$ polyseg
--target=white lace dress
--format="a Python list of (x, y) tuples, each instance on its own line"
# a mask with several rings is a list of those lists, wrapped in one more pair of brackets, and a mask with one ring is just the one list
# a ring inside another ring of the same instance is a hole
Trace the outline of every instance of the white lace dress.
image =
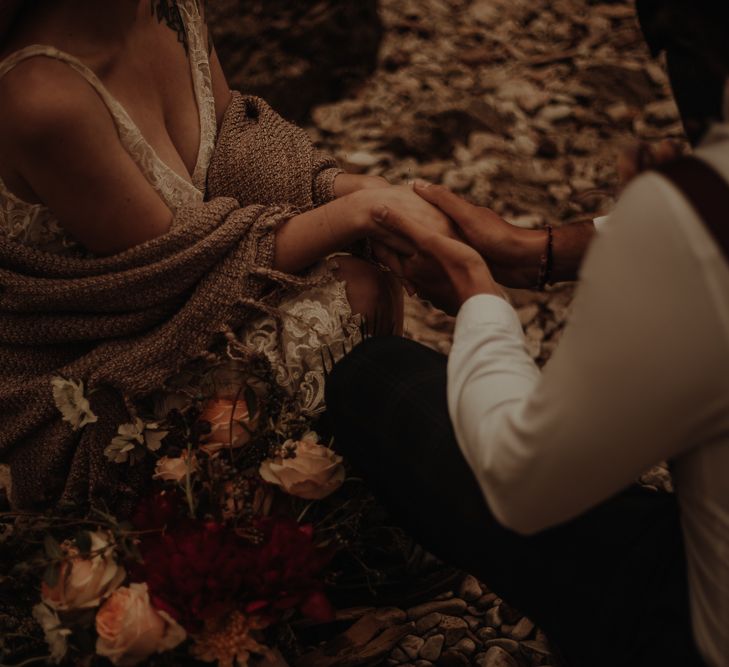
[[(305, 412), (314, 415), (324, 410), (324, 375), (321, 352), (324, 346), (341, 350), (343, 344), (351, 345), (359, 335), (359, 318), (352, 314), (346, 295), (344, 283), (336, 280), (326, 264), (321, 264), (314, 271), (329, 278), (319, 286), (283, 298), (279, 306), (281, 320), (263, 316), (242, 331), (242, 341), (266, 355), (272, 363), (279, 383), (295, 396)], [(203, 201), (208, 167), (216, 141), (217, 125), (209, 62), (196, 0), (179, 0), (178, 4), (187, 30), (192, 81), (200, 118), (200, 148), (191, 181), (181, 176), (162, 161), (121, 105), (109, 92), (93, 71), (73, 56), (46, 45), (32, 45), (13, 53), (0, 64), (0, 78), (25, 59), (37, 57), (48, 57), (67, 63), (96, 90), (109, 109), (117, 127), (120, 141), (153, 187), (173, 212), (183, 206)], [(11, 192), (0, 178), (0, 232), (18, 242), (56, 253), (78, 250), (79, 246), (60, 226), (51, 211), (42, 205), (24, 201)]]

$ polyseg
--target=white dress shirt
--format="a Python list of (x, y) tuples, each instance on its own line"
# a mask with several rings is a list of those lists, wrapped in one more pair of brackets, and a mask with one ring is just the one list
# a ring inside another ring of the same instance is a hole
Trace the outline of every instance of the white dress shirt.
[[(688, 560), (692, 618), (696, 640), (706, 661), (712, 666), (729, 665), (729, 263), (691, 206), (670, 182), (653, 172), (639, 177), (626, 191), (607, 224), (602, 225), (584, 263), (570, 321), (554, 355), (541, 374), (528, 354), (518, 316), (504, 299), (488, 295), (475, 296), (464, 304), (458, 316), (448, 368), (448, 404), (460, 448), (476, 475), (491, 510), (500, 523), (527, 535), (573, 518), (630, 484), (653, 463), (673, 458)], [(729, 179), (729, 125), (716, 126), (697, 153)]]

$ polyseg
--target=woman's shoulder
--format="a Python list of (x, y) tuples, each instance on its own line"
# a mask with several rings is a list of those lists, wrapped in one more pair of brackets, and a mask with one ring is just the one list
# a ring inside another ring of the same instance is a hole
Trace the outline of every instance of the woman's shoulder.
[(70, 137), (92, 124), (98, 130), (100, 126), (106, 125), (113, 130), (113, 122), (104, 103), (91, 85), (77, 72), (66, 63), (47, 57), (33, 57), (24, 60), (5, 73), (0, 80), (0, 141), (6, 149), (15, 146), (24, 149), (61, 137)]

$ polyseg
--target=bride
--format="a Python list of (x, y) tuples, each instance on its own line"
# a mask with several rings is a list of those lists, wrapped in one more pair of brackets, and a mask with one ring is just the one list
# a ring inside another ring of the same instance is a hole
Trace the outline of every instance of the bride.
[[(0, 238), (61, 256), (113, 257), (174, 231), (179, 211), (212, 199), (207, 176), (219, 133), (235, 97), (229, 89), (205, 24), (203, 3), (193, 0), (121, 0), (109, 4), (92, 0), (10, 0), (0, 10)], [(268, 355), (282, 384), (304, 401), (306, 411), (313, 416), (323, 411), (323, 380), (320, 367), (322, 347), (351, 340), (364, 325), (374, 334), (402, 331), (402, 303), (400, 283), (373, 263), (341, 252), (368, 238), (379, 260), (397, 269), (397, 262), (386, 245), (398, 243), (371, 221), (372, 210), (383, 204), (442, 229), (448, 219), (406, 187), (391, 187), (383, 178), (343, 174), (329, 157), (317, 156), (318, 168), (311, 207), (293, 212), (275, 231), (272, 270), (282, 274), (303, 274), (317, 284), (288, 292), (278, 304), (284, 316), (282, 329), (274, 317), (262, 316), (246, 324), (242, 341)], [(254, 180), (282, 166), (266, 160), (265, 151), (241, 177)]]

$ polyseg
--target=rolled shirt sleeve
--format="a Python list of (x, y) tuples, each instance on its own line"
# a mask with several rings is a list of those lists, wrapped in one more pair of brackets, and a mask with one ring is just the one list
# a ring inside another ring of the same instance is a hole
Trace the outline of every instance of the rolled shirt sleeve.
[[(448, 369), (449, 409), (459, 446), (474, 472), (492, 512), (501, 523), (521, 533), (532, 533), (572, 518), (626, 486), (652, 464), (672, 456), (701, 434), (702, 401), (711, 400), (706, 369), (720, 363), (727, 351), (716, 343), (722, 331), (705, 277), (706, 259), (691, 251), (680, 218), (698, 222), (689, 206), (668, 182), (653, 173), (637, 179), (592, 244), (585, 263), (570, 322), (553, 357), (541, 374), (527, 353), (517, 313), (503, 300), (493, 296), (476, 296), (465, 303), (458, 317)], [(723, 261), (715, 250), (712, 262)]]

